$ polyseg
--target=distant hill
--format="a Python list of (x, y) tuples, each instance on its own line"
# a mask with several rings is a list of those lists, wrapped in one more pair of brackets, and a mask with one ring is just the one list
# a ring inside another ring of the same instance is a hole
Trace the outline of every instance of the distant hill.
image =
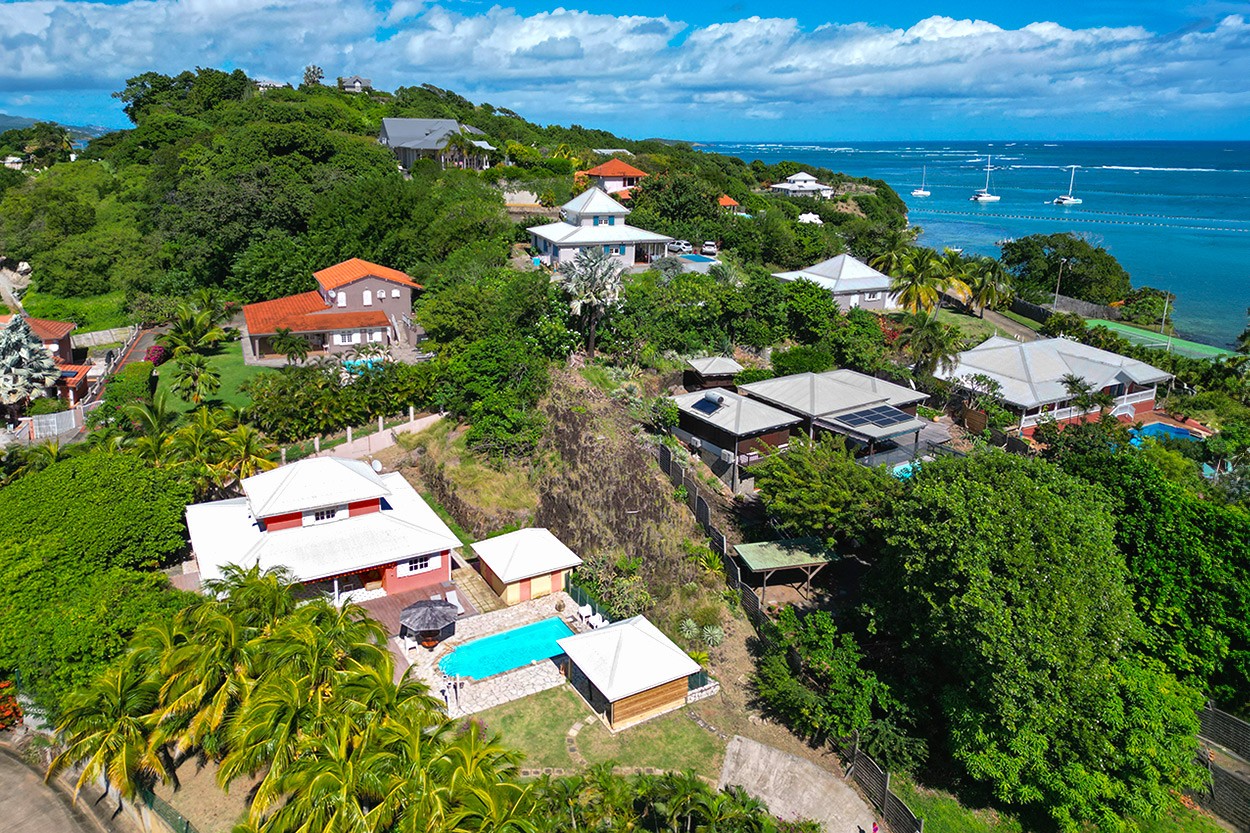
[[(26, 127), (34, 124), (41, 119), (11, 115), (4, 113), (0, 113), (0, 132)], [(75, 138), (94, 138), (110, 133), (112, 129), (96, 125), (80, 126), (74, 125), (64, 125)]]

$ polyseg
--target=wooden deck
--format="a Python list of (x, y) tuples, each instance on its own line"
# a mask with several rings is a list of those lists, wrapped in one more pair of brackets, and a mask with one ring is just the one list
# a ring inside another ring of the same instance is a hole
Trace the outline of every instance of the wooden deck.
[(464, 612), (459, 619), (479, 614), (479, 610), (475, 607), (468, 595), (453, 582), (443, 582), (438, 585), (398, 594), (392, 594), (361, 602), (360, 606), (368, 612), (371, 617), (382, 623), (389, 637), (398, 636), (400, 614), (405, 607), (418, 601), (431, 599), (436, 595), (445, 598), (448, 590), (455, 590)]

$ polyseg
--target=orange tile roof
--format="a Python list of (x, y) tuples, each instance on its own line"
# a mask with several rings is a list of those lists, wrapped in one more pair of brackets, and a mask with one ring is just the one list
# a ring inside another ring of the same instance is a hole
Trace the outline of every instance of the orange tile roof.
[(632, 188), (626, 188), (609, 195), (619, 201), (632, 199)]
[(84, 380), (93, 368), (93, 365), (85, 365), (63, 364), (58, 362), (58, 366), (61, 373), (60, 383), (68, 387), (76, 387)]
[(315, 277), (324, 290), (335, 289), (366, 277), (375, 277), (419, 289), (423, 288), (406, 274), (398, 270), (382, 266), (357, 258), (353, 258), (313, 273)]
[(589, 176), (608, 177), (632, 177), (639, 178), (646, 177), (647, 173), (638, 169), (619, 159), (612, 159), (604, 163), (588, 170), (583, 172)]
[[(69, 322), (32, 318), (27, 315), (26, 320), (33, 333), (43, 341), (57, 341), (64, 337), (76, 328), (76, 324)], [(0, 327), (6, 326), (12, 319), (13, 315), (0, 315)]]
[(730, 207), (739, 206), (739, 203), (731, 197), (726, 194), (722, 194), (719, 198), (718, 202), (721, 207)]
[(325, 332), (373, 326), (389, 326), (389, 319), (384, 311), (338, 311), (334, 308), (328, 308), (318, 292), (312, 291), (307, 293), (243, 306), (243, 311), (249, 335), (266, 335), (275, 333), (281, 327), (298, 333)]

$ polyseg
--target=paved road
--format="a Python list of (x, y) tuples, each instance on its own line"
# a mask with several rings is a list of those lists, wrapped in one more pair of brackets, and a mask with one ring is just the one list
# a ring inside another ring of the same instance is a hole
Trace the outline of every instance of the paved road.
[(71, 809), (63, 795), (47, 785), (31, 770), (5, 753), (0, 751), (0, 800), (3, 807), (3, 820), (0, 825), (6, 833), (96, 833), (95, 828), (82, 821), (75, 810)]

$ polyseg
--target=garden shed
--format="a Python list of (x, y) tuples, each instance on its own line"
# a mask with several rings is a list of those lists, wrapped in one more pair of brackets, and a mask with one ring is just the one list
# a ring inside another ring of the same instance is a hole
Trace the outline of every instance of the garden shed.
[(558, 640), (558, 644), (570, 660), (567, 670), (572, 685), (597, 714), (602, 715), (612, 732), (623, 729), (685, 705), (690, 677), (701, 670), (699, 665), (643, 616), (637, 616)]
[(481, 575), (505, 604), (511, 605), (565, 590), (568, 572), (583, 563), (578, 556), (546, 528), (526, 528), (473, 543), (471, 547), (479, 559)]

